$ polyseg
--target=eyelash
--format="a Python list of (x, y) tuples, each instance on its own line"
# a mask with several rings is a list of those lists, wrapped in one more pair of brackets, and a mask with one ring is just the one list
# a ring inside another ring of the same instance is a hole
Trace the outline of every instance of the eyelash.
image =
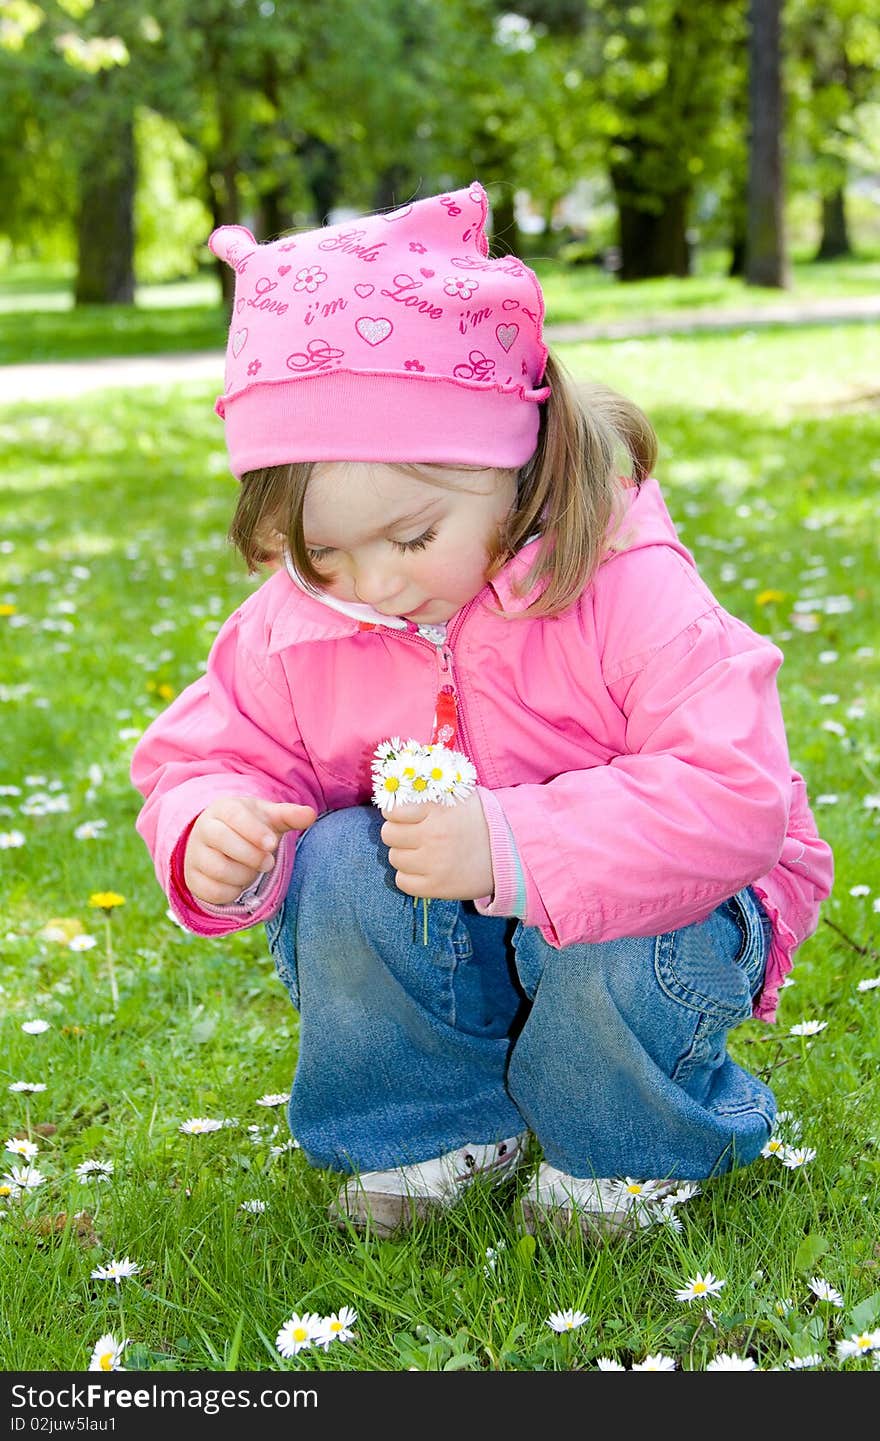
[[(432, 542), (436, 535), (436, 526), (431, 526), (420, 536), (406, 542), (392, 541), (391, 543), (398, 552), (410, 552), (424, 549)], [(308, 557), (314, 562), (319, 562), (332, 552), (332, 548), (325, 548), (321, 550), (308, 550)]]

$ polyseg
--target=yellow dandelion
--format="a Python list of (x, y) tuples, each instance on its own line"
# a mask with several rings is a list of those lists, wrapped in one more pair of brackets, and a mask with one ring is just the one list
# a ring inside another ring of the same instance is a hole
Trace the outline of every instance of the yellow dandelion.
[(785, 593), (777, 589), (770, 588), (759, 592), (756, 597), (756, 604), (761, 607), (771, 604), (777, 604), (782, 602), (785, 598)]
[(162, 682), (157, 688), (157, 693), (160, 698), (164, 700), (170, 700), (174, 698), (175, 694), (175, 690), (173, 686), (166, 682)]
[(0, 606), (0, 616), (11, 616), (17, 614), (17, 606), (10, 603), (2, 603)]
[(93, 907), (104, 911), (108, 911), (125, 904), (125, 897), (115, 892), (107, 891), (92, 893), (89, 898), (89, 905)]

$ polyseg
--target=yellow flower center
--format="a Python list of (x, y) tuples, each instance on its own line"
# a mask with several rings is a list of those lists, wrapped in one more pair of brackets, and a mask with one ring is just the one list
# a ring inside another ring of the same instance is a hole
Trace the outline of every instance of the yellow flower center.
[(333, 1320), (329, 1325), (329, 1329), (334, 1332), (340, 1332), (343, 1328), (342, 1323), (337, 1320)]
[(299, 1341), (304, 1341), (307, 1339), (308, 1333), (306, 1329), (302, 1327), (298, 1327), (294, 1329), (293, 1334), (294, 1340)]
[(399, 789), (400, 783), (399, 779), (396, 777), (390, 776), (385, 778), (384, 783), (384, 789), (389, 792), (394, 792)]
[(441, 767), (433, 767), (430, 773), (430, 778), (435, 781), (440, 781), (443, 777), (443, 772)]
[(413, 781), (413, 789), (417, 791), (423, 791), (427, 785), (427, 781), (424, 777), (420, 776)]
[(99, 1369), (105, 1371), (111, 1371), (113, 1368), (112, 1364), (113, 1360), (113, 1354), (110, 1352), (103, 1352), (99, 1358)]
[(703, 1281), (698, 1281), (693, 1284), (693, 1289), (696, 1294), (701, 1294), (707, 1291), (707, 1286)]

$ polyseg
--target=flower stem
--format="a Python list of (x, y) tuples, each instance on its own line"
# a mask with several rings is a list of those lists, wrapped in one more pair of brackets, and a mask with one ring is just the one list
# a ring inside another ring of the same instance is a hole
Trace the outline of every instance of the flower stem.
[(114, 1010), (118, 1010), (119, 1000), (119, 995), (112, 948), (110, 912), (104, 911), (106, 948), (105, 948), (107, 967), (110, 984), (112, 1002)]

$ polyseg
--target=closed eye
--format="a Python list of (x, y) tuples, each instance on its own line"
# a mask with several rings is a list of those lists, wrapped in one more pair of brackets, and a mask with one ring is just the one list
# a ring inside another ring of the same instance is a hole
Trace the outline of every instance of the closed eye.
[[(432, 525), (419, 536), (407, 541), (398, 541), (394, 540), (390, 542), (394, 548), (400, 552), (418, 551), (427, 547), (436, 536), (436, 525)], [(311, 561), (319, 563), (333, 553), (333, 548), (329, 547), (321, 548), (308, 548), (307, 553)]]

